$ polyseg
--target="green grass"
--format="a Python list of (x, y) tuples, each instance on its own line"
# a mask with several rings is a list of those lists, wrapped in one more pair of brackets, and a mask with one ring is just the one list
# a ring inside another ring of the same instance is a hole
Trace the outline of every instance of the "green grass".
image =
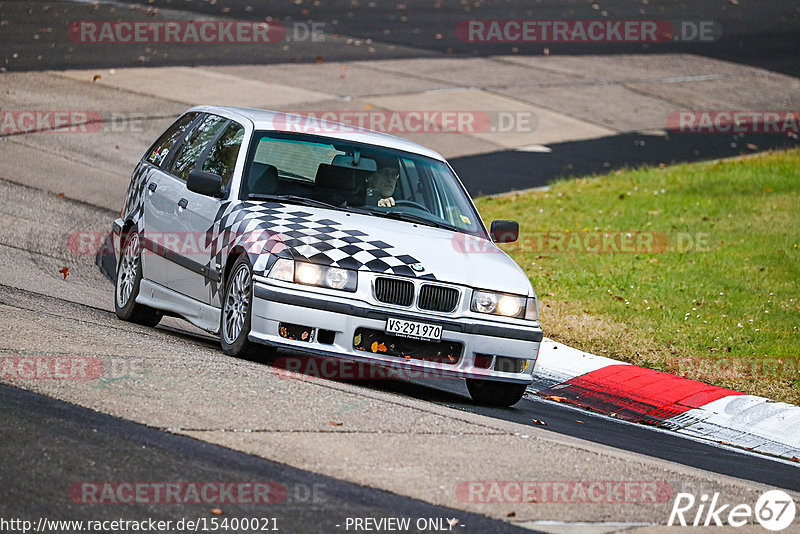
[[(527, 272), (541, 301), (541, 322), (546, 335), (585, 350), (755, 394), (800, 405), (800, 157), (799, 149), (732, 160), (622, 171), (607, 176), (562, 180), (545, 192), (522, 193), (476, 200), (484, 220), (517, 219), (521, 228), (521, 241), (504, 247)], [(633, 232), (654, 240), (655, 247), (626, 253), (588, 252), (582, 244), (597, 244), (587, 236)], [(575, 240), (571, 249), (560, 253), (537, 239), (550, 233)]]

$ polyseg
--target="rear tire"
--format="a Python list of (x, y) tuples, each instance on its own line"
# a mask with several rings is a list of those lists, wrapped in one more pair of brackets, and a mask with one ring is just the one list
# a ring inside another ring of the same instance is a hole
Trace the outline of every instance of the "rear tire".
[(252, 268), (247, 256), (242, 255), (235, 262), (226, 281), (220, 317), (220, 336), (223, 353), (238, 357), (250, 356), (255, 353), (255, 344), (247, 340), (251, 329), (251, 319), (253, 296)]
[(150, 307), (136, 303), (135, 299), (139, 292), (142, 277), (141, 250), (138, 231), (131, 230), (122, 236), (122, 253), (117, 270), (115, 286), (115, 310), (117, 317), (125, 321), (133, 322), (144, 326), (155, 327), (161, 320), (164, 314)]
[(486, 405), (493, 406), (510, 407), (517, 403), (523, 396), (528, 385), (522, 384), (476, 379), (466, 379), (466, 384), (472, 398), (476, 403)]

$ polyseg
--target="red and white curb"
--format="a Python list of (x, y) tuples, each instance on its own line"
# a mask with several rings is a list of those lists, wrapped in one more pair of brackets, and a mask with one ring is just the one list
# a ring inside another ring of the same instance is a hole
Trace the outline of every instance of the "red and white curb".
[(800, 407), (711, 385), (584, 352), (548, 339), (543, 339), (534, 374), (534, 383), (528, 388), (537, 395), (580, 407), (628, 421), (652, 425), (695, 437), (789, 459), (800, 459)]

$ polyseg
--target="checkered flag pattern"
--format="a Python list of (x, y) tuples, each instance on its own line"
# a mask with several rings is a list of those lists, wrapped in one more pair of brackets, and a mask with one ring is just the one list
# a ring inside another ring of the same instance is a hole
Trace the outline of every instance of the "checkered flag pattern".
[[(234, 247), (241, 246), (249, 253), (254, 272), (263, 275), (277, 256), (329, 266), (407, 276), (419, 276), (409, 265), (420, 262), (411, 255), (398, 253), (390, 244), (371, 238), (365, 231), (345, 228), (339, 222), (315, 215), (302, 206), (285, 205), (273, 202), (257, 202), (235, 201), (223, 204), (206, 236), (206, 245), (211, 251), (210, 269), (216, 269)], [(218, 290), (212, 282), (212, 293), (216, 294)], [(431, 274), (422, 277), (432, 278)]]
[(131, 179), (122, 216), (126, 220), (131, 220), (140, 230), (139, 225), (144, 209), (144, 195), (147, 184), (152, 173), (152, 168), (144, 164), (140, 164), (136, 169)]

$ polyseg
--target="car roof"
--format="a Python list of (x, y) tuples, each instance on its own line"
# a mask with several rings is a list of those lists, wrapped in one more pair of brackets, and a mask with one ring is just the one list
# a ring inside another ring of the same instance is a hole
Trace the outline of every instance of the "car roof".
[[(279, 123), (287, 116), (300, 117), (304, 116), (290, 113), (250, 108), (223, 106), (196, 106), (189, 111), (213, 113), (230, 118), (237, 116), (250, 120), (253, 124), (255, 130), (283, 131), (297, 133), (306, 133), (316, 136), (386, 147), (425, 156), (442, 161), (447, 161), (438, 152), (408, 140), (396, 136), (359, 127), (349, 124), (344, 124), (333, 121), (324, 121), (335, 128), (339, 125), (343, 126), (342, 131), (297, 131), (296, 129), (276, 127), (276, 116)], [(319, 121), (319, 117), (314, 118)]]

